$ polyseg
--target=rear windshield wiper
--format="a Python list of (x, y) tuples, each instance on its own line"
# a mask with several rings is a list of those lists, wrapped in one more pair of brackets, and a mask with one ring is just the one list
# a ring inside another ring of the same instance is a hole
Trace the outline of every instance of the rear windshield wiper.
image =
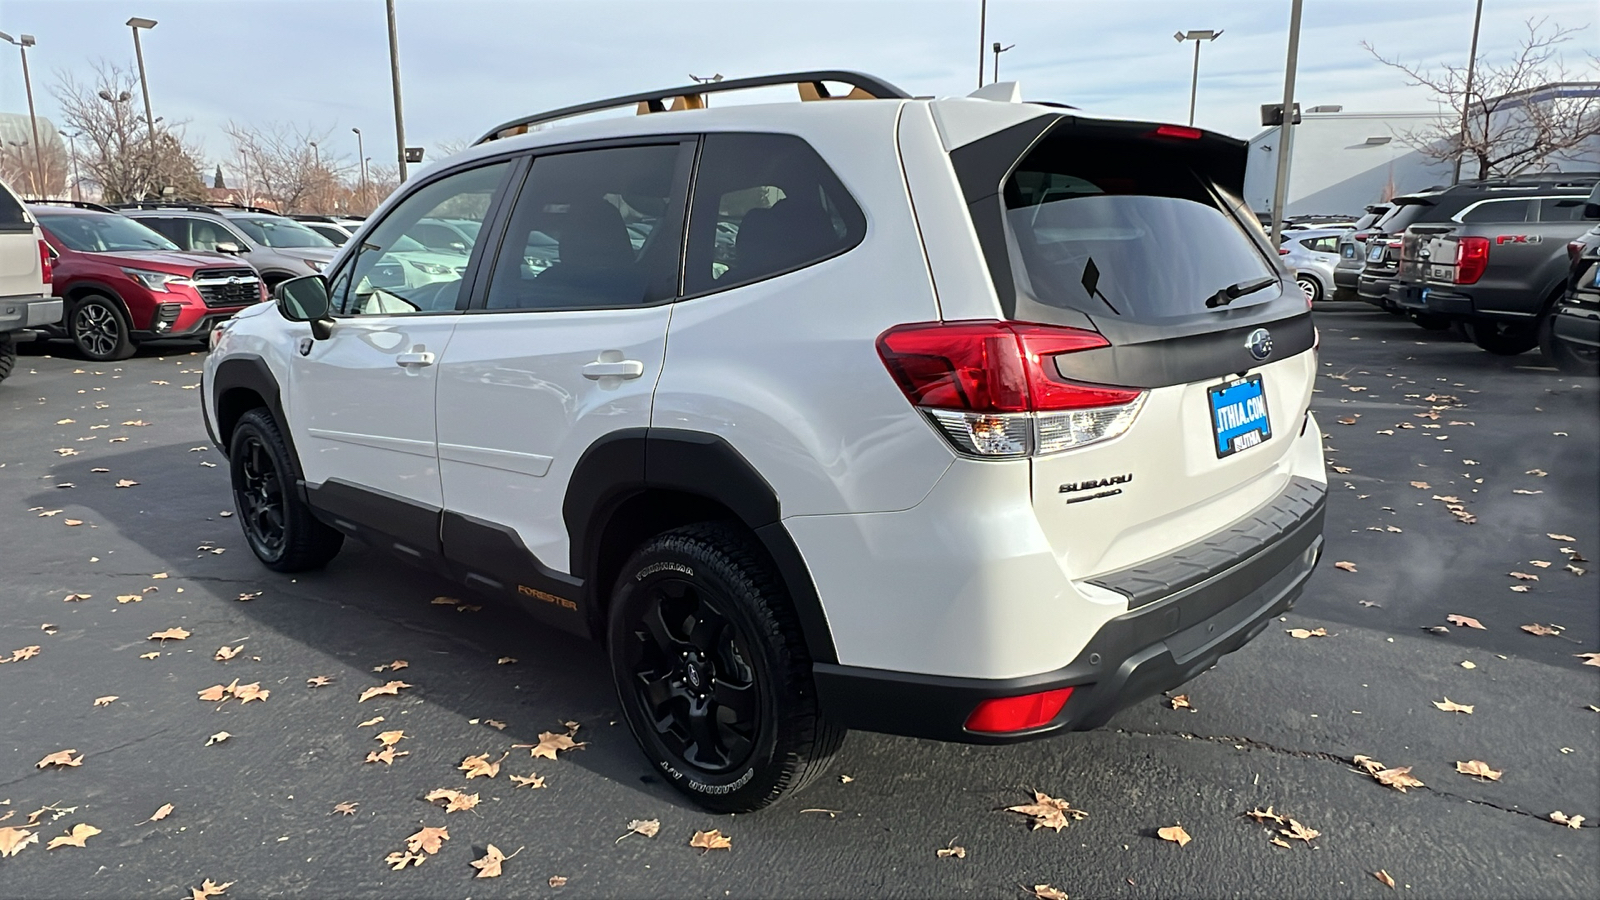
[(1264, 277), (1253, 281), (1243, 281), (1229, 286), (1218, 291), (1204, 302), (1205, 307), (1214, 309), (1220, 307), (1226, 306), (1238, 298), (1264, 289), (1278, 283), (1278, 277)]

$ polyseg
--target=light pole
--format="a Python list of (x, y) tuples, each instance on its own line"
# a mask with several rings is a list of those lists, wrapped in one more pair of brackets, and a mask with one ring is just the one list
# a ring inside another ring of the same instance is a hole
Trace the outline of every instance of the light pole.
[(980, 7), (980, 15), (979, 52), (978, 61), (979, 59), (977, 86), (981, 89), (984, 84), (983, 80), (985, 60), (986, 24), (986, 10), (987, 0), (981, 0)]
[(81, 186), (81, 180), (78, 167), (78, 155), (76, 149), (76, 139), (83, 134), (80, 130), (73, 132), (63, 132), (62, 136), (69, 141), (69, 153), (73, 183), (72, 186), (71, 199), (75, 201), (82, 201)]
[(31, 80), (27, 58), (27, 48), (36, 44), (35, 36), (21, 33), (16, 40), (10, 35), (0, 31), (0, 38), (17, 46), (21, 54), (22, 64), (33, 139), (36, 175), (35, 196), (42, 196), (45, 184), (44, 169), (42, 161), (42, 149), (39, 139), (35, 107), (31, 87)]
[(1187, 32), (1176, 32), (1173, 37), (1180, 43), (1187, 41), (1195, 41), (1194, 56), (1188, 124), (1192, 126), (1194, 122), (1201, 41), (1213, 41), (1223, 34), (1223, 30), (1191, 30)]
[(157, 150), (154, 122), (149, 96), (148, 86), (139, 33), (140, 29), (152, 29), (158, 24), (155, 20), (141, 17), (132, 17), (125, 23), (132, 29), (144, 106), (150, 147), (152, 172), (156, 164)]
[(387, 25), (390, 56), (393, 100), (394, 108), (399, 180), (402, 184), (407, 178), (406, 144), (404, 126), (395, 6), (395, 0), (386, 0)]
[(1303, 0), (1292, 0), (1291, 19), (1287, 55), (1281, 126), (1277, 143), (1278, 153), (1273, 201), (1270, 239), (1272, 247), (1278, 247), (1282, 237), (1282, 226), (1287, 196), (1292, 146), (1292, 130), (1294, 119), (1294, 94)]
[(996, 41), (992, 46), (994, 57), (993, 81), (998, 83), (998, 70), (1000, 54), (1014, 48), (1015, 44), (1002, 46), (1000, 42)]
[(362, 133), (359, 127), (352, 127), (352, 132), (357, 136), (358, 144), (359, 179), (361, 202), (364, 206), (367, 201), (367, 183), (366, 160), (364, 153), (364, 145)]
[(1457, 153), (1453, 169), (1452, 184), (1458, 184), (1464, 155), (1468, 124), (1468, 115), (1474, 83), (1476, 56), (1483, 4), (1483, 0), (1477, 0), (1475, 13), (1466, 83), (1462, 104), (1462, 111)]

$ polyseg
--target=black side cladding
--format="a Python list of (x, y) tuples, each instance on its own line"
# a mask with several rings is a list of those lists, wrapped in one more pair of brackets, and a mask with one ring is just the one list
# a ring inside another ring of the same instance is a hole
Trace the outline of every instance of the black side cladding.
[(1015, 314), (1016, 291), (1006, 246), (1002, 190), (1005, 179), (1031, 146), (1064, 117), (1056, 114), (1044, 114), (953, 150), (950, 157), (989, 269), (1002, 309), (1007, 318)]

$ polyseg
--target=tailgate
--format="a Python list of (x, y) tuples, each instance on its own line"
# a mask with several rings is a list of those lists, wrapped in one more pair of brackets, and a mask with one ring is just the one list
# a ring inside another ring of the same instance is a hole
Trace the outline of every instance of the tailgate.
[(43, 283), (38, 231), (24, 208), (4, 185), (0, 183), (0, 298), (34, 297), (50, 293)]
[(1455, 279), (1456, 252), (1459, 233), (1458, 227), (1446, 225), (1416, 225), (1408, 228), (1402, 239), (1402, 259), (1399, 277), (1405, 282), (1435, 284), (1453, 284)]

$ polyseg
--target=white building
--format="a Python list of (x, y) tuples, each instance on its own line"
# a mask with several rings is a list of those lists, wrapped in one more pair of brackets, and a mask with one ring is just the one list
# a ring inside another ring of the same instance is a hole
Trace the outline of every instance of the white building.
[[(1422, 130), (1438, 119), (1436, 113), (1408, 112), (1345, 112), (1341, 106), (1316, 106), (1303, 111), (1301, 125), (1295, 125), (1286, 215), (1321, 214), (1360, 214), (1364, 205), (1451, 180), (1451, 164), (1427, 158), (1404, 141), (1409, 132)], [(1274, 191), (1280, 132), (1275, 126), (1251, 138), (1245, 183), (1245, 198), (1252, 211), (1270, 213)]]

